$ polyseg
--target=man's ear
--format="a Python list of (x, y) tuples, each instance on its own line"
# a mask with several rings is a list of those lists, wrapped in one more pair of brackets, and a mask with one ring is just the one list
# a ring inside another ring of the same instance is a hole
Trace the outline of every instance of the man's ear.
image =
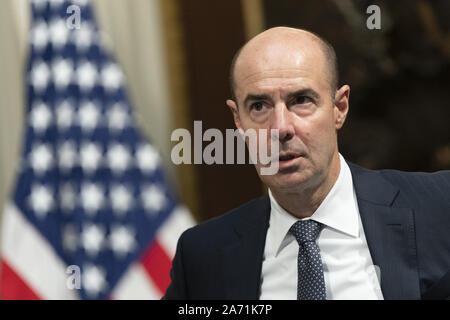
[(238, 107), (235, 101), (230, 99), (229, 99), (225, 101), (227, 105), (230, 109), (233, 115), (234, 121), (237, 128), (239, 129), (243, 128), (241, 126), (239, 114)]
[(334, 108), (335, 116), (335, 124), (336, 130), (337, 130), (341, 129), (345, 121), (349, 108), (349, 102), (350, 88), (348, 85), (344, 85), (336, 91), (335, 96)]

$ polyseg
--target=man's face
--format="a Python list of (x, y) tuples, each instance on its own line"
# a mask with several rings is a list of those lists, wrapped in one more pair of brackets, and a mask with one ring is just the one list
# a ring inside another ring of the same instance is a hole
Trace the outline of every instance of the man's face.
[[(279, 129), (279, 171), (274, 175), (260, 175), (262, 181), (272, 189), (287, 192), (319, 185), (330, 175), (330, 168), (332, 161), (337, 159), (337, 130), (342, 126), (345, 116), (340, 108), (334, 104), (331, 96), (329, 79), (323, 54), (318, 47), (306, 45), (298, 49), (269, 44), (261, 49), (255, 48), (254, 52), (246, 53), (236, 65), (235, 80), (237, 105), (228, 100), (228, 104), (233, 111), (236, 126), (242, 130)], [(255, 165), (260, 174), (261, 163)]]

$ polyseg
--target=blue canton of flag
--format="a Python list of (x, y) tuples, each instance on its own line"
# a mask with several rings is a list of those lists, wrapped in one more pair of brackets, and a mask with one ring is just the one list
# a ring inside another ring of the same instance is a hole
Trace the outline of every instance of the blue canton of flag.
[[(32, 1), (32, 26), (30, 34), (31, 46), (27, 70), (27, 114), (23, 158), (13, 197), (13, 204), (51, 247), (59, 260), (66, 266), (74, 265), (81, 269), (81, 288), (75, 291), (77, 297), (84, 299), (101, 299), (114, 298), (114, 289), (129, 268), (138, 261), (154, 241), (158, 230), (169, 218), (177, 207), (177, 201), (169, 188), (162, 170), (158, 153), (138, 132), (125, 90), (123, 72), (101, 45), (101, 35), (96, 25), (91, 7), (87, 1)], [(74, 4), (78, 5), (81, 13), (80, 28), (69, 29), (67, 7)], [(36, 269), (45, 269), (46, 261), (35, 261)], [(160, 287), (159, 293), (163, 293), (164, 288)]]

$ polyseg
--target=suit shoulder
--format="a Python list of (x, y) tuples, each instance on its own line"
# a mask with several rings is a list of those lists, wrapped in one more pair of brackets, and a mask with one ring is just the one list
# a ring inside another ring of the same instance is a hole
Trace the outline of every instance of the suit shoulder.
[(417, 188), (432, 188), (445, 189), (448, 191), (450, 188), (450, 170), (446, 170), (428, 173), (429, 172), (408, 172), (397, 170), (386, 169), (384, 170), (380, 170), (380, 173), (388, 180), (392, 183), (399, 185), (408, 185), (413, 186)]
[(396, 170), (380, 170), (382, 176), (400, 189), (402, 193), (410, 196), (417, 200), (422, 199), (432, 200), (444, 204), (450, 208), (450, 171), (448, 170), (434, 172), (430, 173), (426, 172), (408, 172)]
[[(397, 200), (403, 200), (397, 203), (401, 205), (424, 203), (439, 203), (442, 207), (450, 208), (450, 171), (446, 170), (429, 173), (425, 172), (409, 172), (391, 169), (373, 170), (364, 168), (352, 163), (349, 163), (353, 175), (357, 177), (364, 177), (364, 181), (371, 180), (378, 180), (381, 178), (389, 183), (393, 187), (401, 191)], [(371, 190), (366, 188), (366, 192), (370, 193), (377, 192), (377, 190)]]

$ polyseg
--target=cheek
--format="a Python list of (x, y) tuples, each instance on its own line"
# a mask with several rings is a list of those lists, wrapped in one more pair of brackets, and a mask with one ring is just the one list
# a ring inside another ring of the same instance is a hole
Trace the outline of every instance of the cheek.
[(259, 128), (258, 124), (257, 124), (252, 121), (251, 120), (248, 115), (241, 112), (240, 115), (240, 122), (241, 126), (244, 131), (248, 129), (253, 129), (258, 130)]
[(311, 119), (300, 121), (297, 124), (297, 134), (305, 145), (312, 151), (328, 150), (330, 147), (333, 148), (336, 140), (336, 133), (333, 120), (331, 115), (327, 115), (329, 116), (318, 117)]

